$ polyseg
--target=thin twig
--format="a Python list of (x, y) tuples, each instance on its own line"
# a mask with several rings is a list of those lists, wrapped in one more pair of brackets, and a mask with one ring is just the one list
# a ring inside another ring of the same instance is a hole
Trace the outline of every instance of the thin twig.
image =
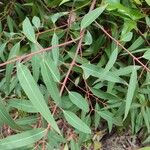
[(0, 64), (0, 67), (4, 66), (8, 64), (15, 63), (13, 62), (24, 60), (22, 59), (30, 58), (35, 55), (41, 53), (48, 51), (49, 51), (55, 48), (65, 46), (63, 45), (68, 45), (75, 42), (76, 41), (77, 41), (82, 37), (79, 37), (79, 38), (68, 41), (64, 43), (58, 45), (45, 48), (41, 49), (38, 51), (30, 53), (26, 55), (20, 56), (16, 58), (10, 60)]
[(111, 39), (118, 45), (128, 53), (133, 59), (137, 62), (145, 69), (150, 72), (150, 69), (145, 65), (137, 58), (127, 49), (117, 40), (110, 35), (100, 24), (95, 21), (96, 24), (98, 28), (99, 28)]
[[(85, 29), (82, 29), (80, 32), (80, 37), (81, 37), (78, 44), (75, 55), (71, 63), (68, 71), (64, 80), (60, 91), (60, 95), (62, 95), (64, 89), (67, 82), (68, 78), (75, 63), (77, 57), (82, 45), (83, 38), (85, 33)], [(91, 6), (89, 10), (89, 12), (94, 9), (95, 3), (96, 5), (96, 0), (93, 0)]]

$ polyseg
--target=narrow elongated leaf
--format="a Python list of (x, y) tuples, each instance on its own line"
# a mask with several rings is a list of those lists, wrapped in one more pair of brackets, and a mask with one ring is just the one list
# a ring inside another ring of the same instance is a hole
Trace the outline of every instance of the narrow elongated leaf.
[(69, 124), (71, 125), (75, 128), (82, 132), (87, 133), (91, 133), (91, 131), (89, 127), (78, 117), (72, 112), (68, 111), (63, 111), (65, 117)]
[(27, 67), (19, 63), (17, 66), (17, 74), (20, 84), (27, 95), (31, 101), (32, 103), (35, 107), (47, 121), (49, 123), (50, 123), (53, 128), (59, 133), (60, 133), (60, 131), (50, 111), (49, 110), (48, 106), (47, 106), (43, 96), (31, 74)]
[(69, 92), (69, 97), (72, 102), (73, 103), (78, 107), (84, 111), (87, 112), (89, 111), (89, 108), (88, 103), (79, 93), (75, 92)]
[(60, 106), (61, 102), (61, 100), (58, 88), (57, 89), (56, 81), (55, 83), (52, 77), (52, 74), (48, 68), (44, 59), (41, 64), (41, 71), (44, 82), (45, 83), (49, 93), (50, 93), (51, 96), (58, 106)]
[[(32, 57), (31, 61), (32, 65), (33, 76), (36, 81), (38, 81), (40, 73), (40, 61), (41, 63), (40, 59), (41, 61), (40, 55), (41, 54), (33, 56)], [(31, 52), (35, 52), (43, 48), (40, 44), (31, 43), (30, 47), (31, 45)]]
[(31, 24), (31, 23), (28, 17), (26, 17), (26, 18), (23, 22), (23, 32), (28, 39), (29, 40), (34, 43), (36, 43), (35, 33), (32, 25)]
[[(6, 67), (6, 75), (5, 73), (6, 79), (6, 89), (8, 93), (10, 89), (10, 83), (12, 71), (13, 71), (14, 63), (10, 63), (12, 64), (8, 64)], [(8, 59), (9, 60), (17, 56), (18, 56), (20, 48), (20, 43), (21, 42), (17, 43), (11, 48)]]
[(102, 6), (91, 11), (85, 15), (81, 22), (81, 29), (86, 28), (88, 26), (97, 19), (100, 15), (105, 9), (107, 6), (108, 5), (103, 5), (105, 6)]
[(116, 61), (118, 53), (118, 48), (116, 48), (112, 53), (107, 64), (106, 65), (105, 70), (104, 68), (105, 71), (109, 71), (113, 66)]
[(21, 99), (11, 99), (13, 100), (9, 100), (8, 105), (8, 107), (11, 107), (16, 108), (23, 111), (31, 113), (35, 113), (38, 112), (35, 108), (31, 102), (32, 101)]
[(34, 129), (32, 130), (26, 131), (22, 133), (10, 136), (6, 138), (0, 140), (0, 149), (7, 150), (11, 150), (12, 148), (15, 149), (20, 148), (26, 146), (28, 146), (36, 142), (42, 138), (46, 134), (46, 130), (44, 129)]
[(90, 64), (86, 63), (86, 64), (81, 65), (81, 67), (84, 71), (85, 76), (86, 80), (89, 76), (93, 76), (99, 78), (98, 81), (104, 80), (112, 82), (116, 82), (125, 84), (126, 82), (118, 76), (109, 71), (105, 76), (102, 76), (103, 72), (104, 74), (104, 69), (99, 67), (92, 64)]
[(13, 119), (11, 117), (5, 107), (3, 103), (1, 97), (0, 100), (0, 118), (3, 122), (4, 123), (5, 123), (11, 127), (12, 129), (21, 130), (23, 129), (18, 125), (17, 125)]
[(62, 0), (60, 4), (59, 5), (59, 6), (65, 3), (71, 1), (69, 0)]
[(146, 19), (146, 23), (150, 28), (150, 17), (146, 16), (145, 21)]
[[(56, 65), (58, 63), (59, 57), (59, 47), (55, 47), (57, 48), (53, 48), (52, 51), (53, 59)], [(58, 37), (56, 34), (57, 33), (54, 33), (52, 39), (52, 46), (57, 46), (59, 44)]]
[(4, 43), (0, 45), (0, 59), (3, 55), (3, 53), (7, 44), (8, 43)]
[(60, 74), (56, 64), (54, 62), (51, 57), (44, 57), (44, 62), (46, 66), (51, 73), (54, 80), (54, 81), (59, 82), (60, 80)]
[(107, 63), (105, 68), (101, 75), (101, 78), (105, 78), (104, 77), (109, 71), (113, 66), (116, 61), (118, 53), (118, 46), (112, 53), (109, 59), (108, 63)]
[(137, 80), (137, 71), (134, 67), (130, 78), (130, 79), (128, 87), (126, 100), (125, 113), (124, 119), (126, 119), (127, 116), (129, 112), (131, 105), (134, 94), (136, 88)]
[(98, 111), (98, 114), (104, 119), (108, 122), (109, 132), (111, 132), (112, 128), (112, 126), (113, 124), (118, 125), (120, 125), (121, 127), (122, 123), (120, 119), (121, 118), (115, 118), (112, 113), (111, 113), (108, 111)]

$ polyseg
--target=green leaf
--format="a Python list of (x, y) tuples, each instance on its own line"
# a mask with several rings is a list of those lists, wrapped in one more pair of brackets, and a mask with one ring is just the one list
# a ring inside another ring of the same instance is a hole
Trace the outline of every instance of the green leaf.
[(63, 111), (65, 117), (68, 123), (74, 127), (75, 128), (82, 132), (90, 134), (91, 133), (91, 129), (79, 118), (72, 112), (68, 111)]
[(84, 38), (84, 43), (85, 41), (84, 45), (91, 45), (93, 41), (91, 33), (88, 31), (87, 32)]
[[(12, 64), (8, 64), (6, 67), (6, 75), (5, 73), (6, 79), (6, 88), (8, 94), (10, 89), (10, 84), (12, 72), (13, 71), (14, 63), (10, 63)], [(18, 56), (20, 48), (20, 42), (17, 43), (11, 48), (8, 59), (9, 60)]]
[(107, 64), (106, 65), (104, 70), (101, 74), (101, 78), (104, 78), (109, 71), (113, 66), (115, 63), (117, 59), (118, 53), (118, 46), (112, 53)]
[(42, 94), (41, 93), (41, 92), (38, 87), (35, 81), (27, 67), (19, 63), (17, 66), (17, 74), (20, 84), (24, 91), (31, 101), (32, 103), (35, 107), (45, 119), (49, 124), (50, 122), (50, 124), (60, 135), (60, 131), (47, 105)]
[(6, 109), (6, 108), (3, 103), (1, 97), (0, 100), (0, 118), (3, 122), (4, 123), (5, 123), (11, 127), (12, 129), (21, 130), (23, 129), (15, 123), (15, 122), (11, 117)]
[(146, 19), (146, 23), (150, 28), (150, 17), (146, 16), (145, 21)]
[(122, 34), (121, 41), (126, 42), (130, 41), (132, 39), (133, 35), (133, 33), (131, 32), (129, 32), (127, 33), (123, 35)]
[[(33, 76), (36, 82), (37, 81), (38, 81), (40, 74), (40, 68), (41, 56), (40, 58), (41, 54), (36, 54), (38, 55), (32, 56), (31, 62), (32, 64), (32, 68)], [(36, 43), (32, 43), (30, 44), (31, 50), (31, 52), (36, 52), (40, 50), (40, 49), (44, 49), (43, 48), (39, 43), (34, 44)]]
[(68, 12), (58, 12), (60, 13), (55, 13), (55, 14), (51, 16), (51, 19), (52, 21), (54, 25), (56, 21), (61, 17), (68, 14)]
[(60, 82), (60, 73), (58, 69), (56, 64), (54, 62), (51, 57), (44, 57), (44, 60), (43, 60), (47, 68), (51, 73), (52, 76), (55, 82)]
[(139, 0), (134, 0), (136, 4), (142, 5), (141, 1)]
[(7, 22), (10, 32), (13, 32), (13, 22), (12, 18), (8, 15), (7, 18)]
[[(57, 48), (53, 48), (52, 51), (53, 61), (54, 59), (55, 64), (57, 64), (59, 59), (59, 47), (55, 47)], [(57, 33), (54, 33), (52, 39), (52, 43), (51, 41), (52, 45), (53, 46), (57, 46), (59, 44), (59, 40), (57, 35), (55, 34)]]
[(58, 5), (60, 6), (65, 3), (71, 1), (69, 0), (62, 0), (60, 4)]
[(71, 150), (80, 150), (82, 148), (80, 148), (78, 143), (77, 143), (72, 139), (70, 143), (71, 147)]
[(150, 6), (150, 0), (145, 0), (149, 6)]
[(38, 112), (33, 105), (29, 100), (19, 99), (11, 99), (10, 101), (9, 99), (8, 106), (9, 107), (11, 107), (16, 108), (23, 111), (31, 113), (35, 113)]
[(35, 33), (33, 27), (30, 22), (29, 18), (27, 16), (26, 18), (23, 22), (23, 32), (28, 39), (29, 40), (34, 43), (36, 43)]
[(69, 90), (69, 97), (72, 102), (73, 103), (78, 107), (84, 111), (87, 112), (89, 111), (89, 108), (87, 100), (84, 99), (79, 93), (75, 92), (70, 92)]
[(0, 149), (7, 150), (11, 150), (12, 148), (15, 149), (20, 148), (26, 146), (28, 146), (36, 142), (42, 138), (46, 133), (46, 131), (47, 130), (43, 129), (38, 128), (40, 129), (35, 129), (23, 132), (15, 135), (9, 136), (5, 138), (0, 140)]
[(128, 87), (126, 100), (125, 111), (124, 120), (125, 120), (129, 112), (131, 105), (134, 94), (136, 88), (137, 82), (137, 71), (134, 67), (130, 78), (130, 79)]
[(43, 59), (42, 63), (41, 64), (41, 71), (44, 83), (45, 83), (49, 93), (50, 93), (51, 96), (58, 106), (62, 105), (61, 104), (61, 99), (58, 88), (57, 87), (56, 82), (54, 81), (52, 73), (51, 73), (49, 68), (48, 68), (46, 59)]
[(141, 109), (141, 110), (145, 123), (146, 126), (149, 134), (150, 130), (150, 125), (149, 118), (149, 114), (147, 113), (146, 112), (143, 106)]
[(86, 28), (88, 26), (98, 18), (102, 12), (106, 9), (107, 5), (103, 5), (105, 6), (102, 6), (91, 11), (85, 15), (81, 22), (81, 29)]
[(32, 20), (33, 25), (38, 29), (40, 27), (41, 23), (40, 22), (40, 18), (36, 16), (34, 16)]
[(112, 128), (113, 123), (114, 124), (120, 126), (122, 126), (122, 119), (121, 121), (119, 117), (117, 118), (118, 117), (114, 117), (114, 116), (111, 112), (107, 111), (98, 111), (98, 113), (103, 119), (107, 120), (109, 128), (109, 132), (111, 132)]
[(101, 75), (104, 73), (104, 69), (95, 65), (86, 63), (86, 64), (81, 65), (81, 67), (84, 71), (84, 76), (86, 79), (90, 76), (93, 76), (99, 78), (98, 81), (104, 80), (112, 82), (116, 82), (126, 84), (126, 82), (118, 76), (109, 71), (105, 76)]
[(150, 60), (150, 49), (148, 49), (144, 54), (142, 57), (148, 60)]
[[(139, 149), (137, 150), (150, 150), (150, 147), (144, 147)], [(150, 141), (150, 140), (149, 139), (149, 141)]]
[(6, 47), (7, 43), (4, 43), (0, 45), (0, 58), (1, 58)]

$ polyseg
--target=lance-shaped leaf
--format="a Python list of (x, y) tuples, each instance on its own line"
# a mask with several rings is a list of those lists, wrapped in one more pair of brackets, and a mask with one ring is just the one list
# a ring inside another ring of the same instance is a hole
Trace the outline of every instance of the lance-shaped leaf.
[(0, 119), (1, 119), (3, 123), (5, 123), (11, 127), (13, 129), (19, 130), (23, 130), (20, 126), (15, 123), (15, 122), (11, 117), (6, 109), (6, 108), (3, 103), (1, 97), (0, 100)]
[(35, 113), (38, 112), (31, 102), (32, 101), (21, 99), (11, 99), (10, 101), (9, 99), (8, 106), (8, 107), (12, 107), (17, 109), (20, 110), (31, 113)]
[[(59, 59), (59, 47), (55, 47), (57, 48), (53, 48), (52, 51), (53, 61), (54, 59), (55, 64), (57, 64)], [(53, 46), (57, 46), (59, 44), (58, 37), (56, 34), (57, 33), (54, 33), (52, 39), (52, 43), (51, 41), (52, 45)]]
[(88, 103), (79, 93), (75, 92), (69, 92), (69, 97), (72, 102), (73, 103), (78, 107), (84, 111), (87, 112), (89, 111), (89, 108)]
[[(14, 63), (10, 63), (12, 64), (8, 64), (6, 67), (6, 75), (5, 73), (6, 79), (6, 87), (7, 93), (9, 93), (10, 87), (10, 83), (12, 71), (13, 71)], [(11, 48), (8, 59), (9, 60), (17, 56), (18, 56), (20, 48), (20, 42), (17, 43)]]
[(43, 60), (41, 63), (41, 71), (44, 83), (45, 83), (48, 90), (48, 91), (53, 99), (56, 103), (58, 105), (62, 104), (61, 103), (61, 100), (58, 88), (57, 89), (57, 85), (52, 76), (52, 74), (50, 70), (47, 66), (46, 64), (48, 63), (44, 61), (46, 60)]
[(130, 79), (128, 87), (126, 101), (125, 110), (125, 114), (124, 118), (125, 120), (129, 112), (131, 105), (134, 94), (136, 88), (137, 80), (137, 72), (136, 68), (133, 68), (133, 69)]
[(28, 17), (26, 17), (26, 18), (23, 22), (23, 32), (24, 34), (28, 39), (29, 40), (34, 43), (36, 43), (35, 33), (32, 25)]
[(105, 9), (107, 6), (108, 5), (103, 5), (105, 6), (102, 6), (91, 11), (85, 15), (81, 22), (81, 29), (86, 28), (88, 26), (97, 19), (100, 15)]
[(91, 131), (89, 127), (78, 117), (72, 112), (68, 111), (63, 111), (65, 117), (68, 123), (74, 127), (75, 128), (82, 132), (89, 134), (91, 133)]
[(41, 92), (30, 72), (27, 67), (19, 63), (17, 66), (17, 75), (21, 86), (28, 97), (32, 103), (35, 107), (45, 119), (49, 124), (50, 122), (50, 124), (60, 135), (60, 131), (47, 105), (42, 94), (41, 93)]
[(23, 146), (28, 146), (36, 142), (42, 138), (46, 134), (46, 130), (44, 129), (34, 129), (32, 130), (26, 131), (15, 135), (9, 136), (5, 138), (0, 140), (0, 149), (7, 150), (15, 149), (25, 147)]

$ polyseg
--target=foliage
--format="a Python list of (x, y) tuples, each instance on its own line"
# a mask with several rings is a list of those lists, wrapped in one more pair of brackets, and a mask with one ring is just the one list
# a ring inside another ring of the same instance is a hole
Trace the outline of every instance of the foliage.
[[(34, 148), (45, 149), (65, 149), (78, 150), (82, 147), (86, 148), (88, 144), (92, 147), (94, 142), (94, 133), (104, 129), (110, 132), (115, 128), (122, 129), (131, 130), (134, 135), (138, 134), (142, 131), (143, 136), (142, 139), (144, 144), (150, 143), (150, 99), (150, 71), (149, 67), (150, 53), (150, 4), (149, 0), (104, 0), (100, 1), (92, 0), (20, 0), (6, 0), (0, 3), (0, 80), (0, 91), (1, 95), (0, 102), (0, 121), (1, 129), (7, 131), (1, 134), (0, 146), (2, 150), (9, 149), (30, 149)], [(103, 126), (106, 121), (107, 125)]]

